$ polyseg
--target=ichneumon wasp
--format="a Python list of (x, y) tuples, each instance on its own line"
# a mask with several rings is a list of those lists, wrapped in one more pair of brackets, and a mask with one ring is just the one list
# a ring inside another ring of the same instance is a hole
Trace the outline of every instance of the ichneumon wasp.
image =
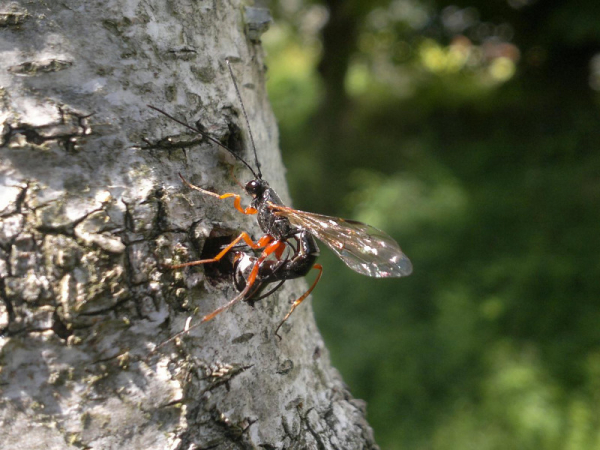
[[(315, 238), (327, 245), (346, 265), (356, 272), (373, 277), (397, 277), (409, 275), (412, 271), (412, 264), (393, 238), (377, 228), (360, 222), (301, 211), (285, 206), (277, 194), (263, 178), (248, 118), (230, 63), (226, 60), (228, 68), (246, 123), (254, 154), (256, 170), (246, 161), (227, 146), (198, 128), (176, 118), (159, 108), (147, 105), (154, 110), (198, 134), (227, 151), (248, 168), (254, 177), (243, 188), (251, 198), (250, 206), (242, 208), (240, 195), (233, 193), (218, 194), (201, 188), (190, 183), (179, 173), (183, 183), (189, 188), (219, 199), (233, 198), (235, 208), (243, 214), (257, 215), (258, 224), (265, 235), (254, 242), (248, 233), (243, 232), (213, 258), (172, 265), (167, 268), (176, 269), (217, 262), (243, 242), (254, 251), (262, 250), (259, 255), (237, 251), (234, 256), (234, 284), (240, 293), (227, 303), (201, 318), (200, 322), (168, 339), (161, 346), (209, 320), (240, 301), (252, 303), (273, 293), (287, 280), (303, 277), (313, 268), (318, 270), (317, 277), (308, 290), (293, 302), (290, 310), (275, 330), (275, 334), (279, 337), (278, 331), (295, 309), (313, 290), (321, 277), (323, 269), (316, 261), (320, 251)], [(262, 294), (266, 286), (275, 282), (279, 283), (267, 293)]]

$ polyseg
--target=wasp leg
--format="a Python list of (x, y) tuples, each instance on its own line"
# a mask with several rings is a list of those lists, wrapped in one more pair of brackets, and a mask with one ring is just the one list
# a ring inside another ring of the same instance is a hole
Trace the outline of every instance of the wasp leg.
[(249, 277), (246, 287), (234, 298), (224, 305), (218, 308), (209, 314), (203, 316), (199, 322), (174, 335), (154, 348), (151, 353), (155, 352), (159, 349), (183, 335), (188, 333), (195, 328), (212, 319), (217, 315), (245, 298), (250, 291), (256, 279), (260, 265), (268, 256), (277, 251), (281, 246), (285, 246), (284, 241), (275, 241), (267, 245), (257, 260)]
[(223, 311), (239, 301), (244, 299), (254, 284), (258, 274), (260, 266), (267, 257), (278, 250), (281, 246), (285, 246), (285, 243), (281, 241), (276, 241), (267, 245), (255, 263), (248, 279), (246, 286), (242, 292), (229, 302), (201, 319), (200, 323), (202, 323), (210, 320)]
[(254, 303), (260, 300), (268, 297), (282, 287), (286, 280), (281, 280), (277, 285), (266, 293), (259, 296), (255, 298), (251, 298), (251, 296), (248, 300), (248, 303), (252, 302), (253, 303)]
[(285, 250), (285, 246), (286, 245), (282, 246), (275, 252), (275, 255), (277, 260), (281, 260), (283, 253)]
[(219, 199), (224, 199), (232, 197), (234, 198), (234, 207), (240, 212), (244, 214), (251, 215), (256, 214), (257, 210), (250, 206), (243, 208), (241, 205), (241, 196), (237, 194), (233, 193), (226, 193), (221, 195), (201, 188), (190, 183), (179, 173), (179, 175), (185, 185), (192, 189), (196, 190), (204, 194), (212, 196)]
[(316, 264), (312, 267), (318, 270), (319, 272), (315, 280), (311, 286), (303, 295), (293, 302), (292, 306), (290, 310), (286, 315), (281, 322), (277, 327), (275, 331), (275, 335), (281, 340), (281, 337), (278, 332), (281, 327), (288, 319), (299, 304), (308, 297), (308, 296), (316, 286), (322, 276), (323, 270), (322, 266), (320, 264)]
[(252, 240), (247, 232), (243, 232), (219, 253), (214, 258), (189, 262), (175, 265), (166, 265), (167, 268), (172, 269), (176, 269), (198, 265), (217, 262), (231, 250), (236, 244), (242, 240), (249, 246), (254, 249), (262, 248), (268, 246), (274, 239), (269, 235), (264, 236), (255, 243)]

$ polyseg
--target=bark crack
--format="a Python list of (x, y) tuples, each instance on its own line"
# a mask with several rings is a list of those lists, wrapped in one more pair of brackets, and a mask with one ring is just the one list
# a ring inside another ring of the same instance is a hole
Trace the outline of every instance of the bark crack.
[(72, 61), (56, 59), (42, 59), (44, 60), (32, 61), (27, 61), (18, 65), (12, 66), (8, 68), (8, 71), (16, 74), (27, 75), (35, 75), (39, 73), (46, 73), (55, 72), (67, 69), (73, 65)]
[(84, 114), (73, 110), (62, 105), (57, 105), (57, 109), (60, 117), (58, 121), (45, 125), (38, 126), (25, 123), (19, 123), (12, 125), (9, 123), (5, 124), (5, 130), (0, 141), (0, 147), (6, 147), (8, 146), (18, 148), (23, 147), (27, 144), (37, 146), (42, 146), (46, 143), (51, 142), (56, 142), (60, 145), (68, 152), (72, 153), (80, 150), (80, 141), (84, 136), (88, 136), (92, 134), (92, 129), (87, 120), (93, 114)]
[(4, 12), (0, 12), (0, 27), (9, 27), (13, 26), (14, 27), (22, 25), (25, 21), (27, 19), (30, 17), (28, 13), (24, 11), (16, 11), (6, 12), (2, 11)]
[(326, 446), (320, 434), (314, 428), (310, 423), (309, 414), (313, 411), (318, 415), (315, 408), (309, 408), (303, 416), (301, 416), (301, 420), (305, 427), (313, 437), (316, 443), (319, 450), (326, 450)]

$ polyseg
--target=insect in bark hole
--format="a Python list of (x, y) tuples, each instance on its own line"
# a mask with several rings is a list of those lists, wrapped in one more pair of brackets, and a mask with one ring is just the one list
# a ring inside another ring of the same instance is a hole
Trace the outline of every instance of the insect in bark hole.
[[(351, 269), (367, 276), (384, 278), (407, 276), (412, 272), (412, 264), (393, 238), (375, 227), (356, 221), (306, 212), (285, 206), (277, 194), (263, 178), (247, 114), (228, 59), (228, 68), (246, 122), (253, 151), (256, 170), (238, 154), (211, 136), (156, 107), (148, 105), (152, 109), (198, 134), (227, 151), (248, 168), (254, 177), (243, 188), (251, 198), (250, 206), (242, 208), (240, 195), (233, 193), (218, 194), (191, 184), (179, 173), (183, 183), (189, 188), (219, 199), (233, 198), (235, 208), (243, 214), (257, 215), (258, 224), (264, 234), (255, 243), (247, 232), (243, 232), (213, 258), (167, 266), (174, 269), (218, 262), (230, 251), (234, 251), (242, 242), (255, 251), (261, 250), (260, 254), (236, 251), (234, 259), (234, 283), (240, 293), (227, 303), (201, 318), (200, 322), (173, 336), (162, 344), (162, 346), (203, 323), (208, 321), (240, 301), (252, 302), (267, 296), (275, 291), (287, 280), (303, 277), (312, 269), (318, 270), (317, 277), (308, 290), (292, 303), (291, 308), (277, 327), (275, 333), (280, 339), (279, 330), (295, 309), (313, 290), (321, 277), (323, 269), (316, 261), (320, 253), (316, 239), (324, 243)], [(261, 294), (266, 286), (278, 282), (267, 294)]]

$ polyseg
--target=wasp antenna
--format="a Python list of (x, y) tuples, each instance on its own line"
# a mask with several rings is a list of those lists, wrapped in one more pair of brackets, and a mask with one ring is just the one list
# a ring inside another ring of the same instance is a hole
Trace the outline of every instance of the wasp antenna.
[(262, 180), (262, 174), (260, 168), (260, 164), (258, 160), (256, 148), (251, 129), (249, 121), (240, 92), (238, 87), (228, 58), (226, 58), (226, 62), (237, 96), (240, 103), (241, 107), (247, 126), (255, 158), (255, 161), (258, 173), (258, 178)]
[(206, 133), (197, 128), (190, 125), (185, 122), (178, 119), (166, 112), (154, 106), (148, 104), (147, 106), (152, 109), (162, 114), (168, 118), (196, 133), (200, 134), (203, 137), (214, 143), (227, 151), (246, 166), (251, 171), (255, 178), (262, 178), (259, 170), (258, 175), (248, 163), (240, 156), (231, 149), (214, 138)]

